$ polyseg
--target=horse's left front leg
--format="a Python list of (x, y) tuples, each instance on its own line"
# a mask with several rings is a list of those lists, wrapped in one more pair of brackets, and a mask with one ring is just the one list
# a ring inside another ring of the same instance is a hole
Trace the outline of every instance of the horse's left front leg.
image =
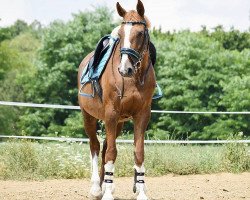
[(134, 186), (133, 191), (138, 194), (137, 199), (138, 200), (148, 200), (148, 199), (145, 193), (146, 191), (144, 176), (145, 176), (144, 157), (144, 136), (150, 117), (150, 113), (151, 115), (150, 109), (145, 110), (147, 111), (141, 112), (134, 117), (134, 140), (135, 150), (134, 154), (135, 158), (135, 163), (134, 170), (135, 168), (134, 181)]

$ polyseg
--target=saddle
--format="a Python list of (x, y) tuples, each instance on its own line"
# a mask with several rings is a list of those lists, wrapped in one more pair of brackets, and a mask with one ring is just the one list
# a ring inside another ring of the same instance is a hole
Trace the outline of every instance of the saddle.
[[(84, 68), (80, 79), (81, 87), (78, 93), (82, 96), (94, 98), (96, 92), (102, 102), (102, 89), (99, 82), (99, 79), (104, 71), (107, 64), (112, 54), (115, 45), (119, 38), (115, 38), (110, 36), (111, 35), (107, 35), (105, 36), (99, 40), (95, 49), (94, 54), (89, 61), (86, 67)], [(153, 43), (150, 42), (149, 47), (150, 56), (153, 67), (154, 66), (156, 61), (156, 49)], [(85, 86), (87, 83), (91, 83), (92, 89), (92, 94), (88, 94), (81, 91)], [(157, 83), (157, 88), (159, 91), (159, 87)], [(157, 98), (152, 98), (155, 99)]]
[(100, 61), (100, 60), (103, 56), (107, 50), (108, 49), (108, 45), (110, 37), (111, 36), (107, 35), (102, 38), (101, 38), (97, 44), (96, 48), (94, 52), (94, 54), (91, 58), (89, 62), (88, 67), (97, 67)]
[[(83, 69), (82, 74), (80, 79), (81, 87), (78, 93), (82, 96), (94, 98), (95, 93), (97, 93), (101, 101), (102, 101), (102, 89), (99, 83), (99, 80), (111, 56), (116, 43), (119, 39), (120, 38), (116, 38), (109, 36), (111, 35), (107, 35), (100, 39), (100, 40), (97, 44), (94, 54), (91, 58), (86, 67)], [(82, 91), (82, 90), (85, 86), (87, 83), (91, 83), (92, 89), (92, 94), (87, 94), (83, 92)]]

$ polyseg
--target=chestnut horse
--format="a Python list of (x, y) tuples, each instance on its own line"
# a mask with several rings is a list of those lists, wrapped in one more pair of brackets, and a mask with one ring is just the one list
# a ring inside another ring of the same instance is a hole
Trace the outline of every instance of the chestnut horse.
[[(119, 3), (116, 5), (118, 13), (123, 19), (122, 24), (115, 30), (120, 39), (117, 43), (104, 71), (100, 79), (100, 84), (103, 90), (102, 101), (96, 96), (92, 98), (88, 98), (78, 95), (79, 103), (84, 119), (84, 128), (90, 140), (90, 149), (92, 157), (92, 176), (91, 178), (92, 186), (89, 194), (94, 198), (102, 198), (102, 200), (114, 200), (112, 195), (114, 188), (113, 180), (114, 166), (117, 156), (116, 139), (119, 135), (123, 127), (125, 121), (132, 119), (134, 123), (134, 158), (135, 180), (134, 191), (138, 194), (137, 199), (142, 200), (146, 200), (144, 177), (145, 170), (144, 163), (144, 136), (151, 114), (151, 104), (154, 91), (156, 84), (155, 75), (149, 52), (149, 44), (150, 40), (148, 32), (149, 25), (149, 21), (144, 15), (144, 7), (141, 1), (138, 0), (136, 12), (135, 10), (127, 11), (121, 7)], [(103, 145), (101, 170), (99, 177), (98, 170), (98, 157), (100, 150), (100, 144), (96, 135), (97, 129), (97, 119), (105, 121), (106, 137)], [(78, 88), (81, 89), (80, 78), (83, 70), (93, 55), (93, 51), (82, 61), (79, 67), (78, 78)], [(91, 94), (92, 90), (91, 84), (87, 84), (83, 91)]]

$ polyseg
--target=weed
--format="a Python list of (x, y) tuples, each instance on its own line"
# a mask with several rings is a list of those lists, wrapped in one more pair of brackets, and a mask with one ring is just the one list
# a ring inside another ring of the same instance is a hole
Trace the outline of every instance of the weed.
[[(11, 141), (4, 143), (0, 143), (0, 179), (30, 179), (75, 178), (83, 178), (90, 177), (91, 173), (89, 146), (88, 144), (70, 143), (41, 143), (26, 141)], [(167, 145), (151, 144), (145, 145), (145, 164), (147, 176), (158, 176), (170, 173), (177, 174), (195, 174), (225, 172), (241, 172), (250, 170), (250, 157), (247, 153), (249, 148), (242, 144), (232, 143), (224, 146), (220, 146), (208, 145), (204, 146), (196, 145)], [(130, 144), (119, 144), (117, 147), (119, 152), (115, 166), (115, 176), (133, 176), (134, 154), (134, 146)]]

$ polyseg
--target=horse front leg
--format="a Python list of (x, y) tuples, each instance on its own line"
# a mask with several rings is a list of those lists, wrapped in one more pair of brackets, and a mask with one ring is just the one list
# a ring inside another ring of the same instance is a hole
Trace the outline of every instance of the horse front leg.
[[(102, 162), (100, 174), (101, 182), (101, 186), (103, 182), (104, 181), (104, 177), (105, 169), (104, 170), (105, 163), (105, 159), (107, 147), (107, 141), (106, 138), (103, 142), (102, 157)], [(119, 136), (122, 130), (124, 123), (125, 122), (120, 122), (117, 124), (116, 135), (116, 139)]]
[(85, 131), (89, 138), (90, 142), (91, 160), (92, 172), (91, 181), (92, 185), (90, 191), (90, 195), (92, 199), (100, 199), (101, 195), (100, 179), (98, 171), (98, 159), (100, 148), (100, 144), (97, 137), (96, 133), (97, 129), (97, 119), (93, 117), (83, 110), (82, 111), (84, 119), (84, 125)]
[(137, 200), (148, 200), (148, 199), (145, 193), (146, 191), (145, 182), (144, 177), (145, 177), (144, 156), (144, 136), (150, 117), (150, 109), (143, 112), (141, 112), (134, 117), (134, 140), (135, 150), (134, 155), (135, 163), (134, 167), (135, 171), (134, 178), (134, 187), (133, 189), (134, 193), (137, 193)]
[(105, 159), (104, 170), (104, 180), (102, 186), (102, 191), (103, 195), (102, 200), (114, 200), (113, 195), (112, 195), (114, 191), (114, 182), (113, 184), (114, 170), (115, 170), (114, 165), (117, 156), (116, 141), (116, 134), (117, 130), (118, 118), (117, 113), (112, 109), (108, 109), (106, 110), (111, 110), (109, 113), (109, 111), (105, 113), (105, 118), (106, 138), (106, 149), (105, 156), (104, 161)]

